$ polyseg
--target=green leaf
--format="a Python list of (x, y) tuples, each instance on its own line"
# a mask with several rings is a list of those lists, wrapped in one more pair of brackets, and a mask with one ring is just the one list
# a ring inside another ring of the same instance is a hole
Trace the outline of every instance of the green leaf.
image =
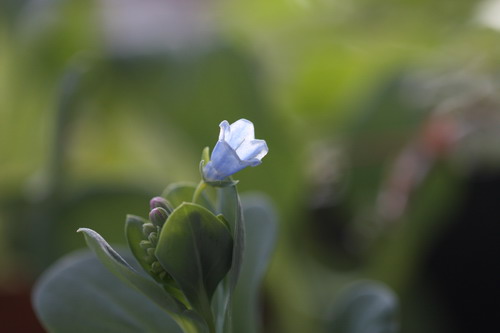
[(83, 232), (88, 245), (94, 252), (103, 264), (115, 275), (130, 286), (140, 291), (163, 308), (168, 311), (180, 314), (186, 310), (185, 306), (168, 294), (157, 284), (153, 281), (141, 275), (136, 271), (114, 250), (108, 244), (98, 233), (90, 229), (85, 228), (81, 228), (77, 231)]
[(183, 291), (193, 308), (200, 312), (211, 328), (213, 323), (210, 300), (218, 284), (226, 275), (230, 268), (233, 248), (233, 242), (230, 232), (223, 222), (207, 209), (199, 205), (190, 203), (183, 203), (170, 215), (161, 232), (155, 254), (164, 269), (172, 276)]
[(123, 283), (104, 266), (99, 261), (92, 252), (86, 250), (72, 253), (62, 258), (49, 268), (40, 278), (35, 285), (33, 295), (33, 305), (38, 317), (48, 332), (72, 332), (77, 333), (100, 332), (113, 333), (158, 332), (181, 333), (182, 331), (176, 323), (165, 311), (143, 294)]
[(245, 244), (245, 226), (243, 220), (241, 205), (238, 193), (236, 186), (225, 187), (217, 188), (218, 199), (217, 206), (217, 213), (222, 214), (229, 223), (234, 242), (232, 261), (231, 269), (226, 278), (222, 287), (223, 291), (221, 293), (220, 298), (214, 306), (217, 310), (218, 315), (217, 320), (217, 326), (219, 331), (223, 329), (226, 331), (231, 331), (232, 324), (231, 315), (231, 311), (232, 293), (237, 284), (241, 269)]
[(144, 219), (140, 217), (132, 215), (127, 215), (126, 219), (125, 228), (125, 234), (127, 241), (129, 247), (136, 260), (144, 270), (144, 271), (149, 273), (150, 269), (150, 264), (145, 260), (146, 256), (145, 250), (139, 246), (141, 241), (146, 239), (142, 231), (143, 224), (149, 222)]
[[(196, 184), (190, 183), (178, 182), (180, 183), (174, 183), (170, 185), (166, 188), (162, 194), (162, 196), (168, 200), (174, 207), (178, 207), (184, 202), (192, 202), (193, 195), (196, 188)], [(212, 212), (216, 212), (213, 204), (206, 194), (203, 192), (200, 197), (197, 201), (200, 205), (206, 208)]]
[(394, 293), (387, 287), (383, 284), (371, 281), (361, 281), (347, 287), (340, 293), (331, 313), (330, 325), (328, 331), (336, 333), (394, 333), (398, 332), (398, 322), (397, 318), (398, 302)]
[(147, 262), (145, 250), (140, 246), (140, 242), (147, 239), (146, 238), (143, 233), (142, 228), (143, 224), (149, 222), (139, 217), (132, 215), (127, 215), (125, 227), (125, 233), (129, 247), (136, 260), (140, 264), (144, 271), (164, 287), (167, 292), (178, 300), (184, 303), (184, 296), (176, 284), (171, 278), (162, 280), (156, 275), (151, 273), (151, 265)]
[(261, 320), (258, 313), (259, 289), (266, 271), (271, 255), (275, 246), (277, 235), (277, 217), (274, 209), (270, 202), (266, 197), (260, 195), (242, 196), (243, 213), (245, 225), (246, 239), (240, 278), (234, 291), (233, 310), (233, 324), (232, 331), (242, 333), (254, 333), (262, 331)]

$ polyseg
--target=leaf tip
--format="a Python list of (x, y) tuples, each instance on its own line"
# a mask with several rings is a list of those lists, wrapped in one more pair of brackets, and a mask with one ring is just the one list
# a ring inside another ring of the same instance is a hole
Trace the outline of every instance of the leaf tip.
[(98, 234), (95, 231), (89, 228), (81, 228), (77, 229), (78, 234), (79, 233), (83, 233), (86, 237), (87, 235), (92, 236), (94, 234)]

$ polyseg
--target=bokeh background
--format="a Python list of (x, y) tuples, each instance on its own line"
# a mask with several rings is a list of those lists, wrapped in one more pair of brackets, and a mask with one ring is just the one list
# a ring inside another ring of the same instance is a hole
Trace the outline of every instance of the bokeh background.
[(484, 332), (497, 330), (500, 307), (500, 91), (500, 0), (423, 0), (272, 0), (92, 0), (0, 0), (0, 330), (12, 332), (42, 332), (30, 308), (30, 289), (39, 274), (62, 255), (85, 246), (82, 236), (74, 231), (79, 227), (92, 227), (112, 243), (123, 243), (124, 214), (147, 215), (149, 198), (162, 192), (169, 183), (182, 180), (197, 182), (201, 150), (216, 143), (219, 121), (246, 118), (254, 122), (257, 137), (267, 140), (270, 152), (261, 166), (238, 173), (240, 191), (262, 191), (274, 200), (280, 219), (279, 240), (260, 296), (265, 332), (321, 332), (331, 324), (330, 310), (340, 288), (360, 279), (373, 279), (388, 285), (400, 299), (400, 332)]

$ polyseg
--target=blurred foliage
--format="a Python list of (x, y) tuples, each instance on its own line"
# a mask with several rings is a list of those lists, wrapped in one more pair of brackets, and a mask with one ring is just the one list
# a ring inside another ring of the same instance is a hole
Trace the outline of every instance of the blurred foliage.
[[(345, 2), (321, 0), (235, 1), (127, 1), (119, 6), (113, 1), (4, 1), (0, 3), (0, 245), (0, 281), (31, 280), (48, 264), (70, 250), (84, 246), (84, 242), (74, 231), (83, 225), (95, 229), (111, 242), (124, 243), (121, 228), (126, 212), (145, 216), (144, 202), (172, 181), (197, 180), (200, 149), (216, 142), (219, 121), (248, 118), (254, 122), (258, 137), (268, 141), (270, 152), (261, 166), (238, 173), (240, 191), (257, 190), (267, 193), (276, 202), (281, 223), (279, 241), (264, 288), (265, 329), (270, 332), (318, 332), (323, 325), (322, 311), (345, 284), (359, 278), (375, 278), (392, 287), (402, 300), (402, 332), (446, 332), (446, 317), (425, 309), (436, 297), (420, 275), (424, 262), (439, 234), (448, 230), (447, 218), (465, 199), (467, 178), (479, 169), (498, 173), (499, 114), (498, 87), (499, 31), (481, 17), (496, 1), (386, 1), (360, 0)], [(164, 18), (161, 13), (175, 13)]]

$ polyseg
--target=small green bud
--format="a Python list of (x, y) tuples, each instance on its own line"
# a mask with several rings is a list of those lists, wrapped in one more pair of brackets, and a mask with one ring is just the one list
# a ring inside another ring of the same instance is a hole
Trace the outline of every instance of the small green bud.
[(154, 248), (156, 245), (158, 240), (158, 236), (156, 232), (152, 233), (150, 233), (148, 237), (149, 242), (151, 243)]
[(157, 232), (157, 227), (155, 226), (151, 223), (144, 223), (142, 227), (143, 233), (145, 237), (147, 237), (153, 232)]
[(167, 211), (163, 208), (159, 207), (156, 207), (150, 211), (149, 218), (154, 225), (159, 227), (161, 228), (165, 222), (169, 215)]
[(152, 257), (155, 258), (155, 248), (150, 248), (146, 249), (146, 251), (147, 255)]
[(161, 208), (165, 209), (168, 215), (170, 215), (174, 209), (170, 203), (169, 201), (162, 197), (157, 196), (157, 197), (152, 198), (150, 201), (150, 208), (152, 209), (157, 208)]
[(159, 277), (162, 281), (163, 280), (165, 279), (167, 275), (166, 271), (163, 271), (159, 273)]
[(147, 262), (146, 263), (150, 264), (150, 265), (156, 261), (157, 261), (157, 258), (154, 256), (147, 255), (143, 257), (145, 258), (143, 259)]
[(152, 245), (150, 241), (142, 240), (139, 244), (142, 249), (147, 250), (148, 248), (152, 248)]
[(164, 270), (160, 263), (157, 261), (156, 261), (151, 264), (151, 270), (152, 272), (157, 274), (163, 272), (164, 272)]

